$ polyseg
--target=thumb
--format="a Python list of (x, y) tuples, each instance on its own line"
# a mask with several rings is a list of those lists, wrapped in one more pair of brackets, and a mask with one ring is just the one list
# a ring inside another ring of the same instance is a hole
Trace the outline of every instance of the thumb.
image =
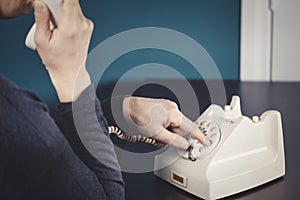
[(36, 45), (39, 46), (45, 44), (45, 42), (49, 42), (51, 36), (50, 21), (51, 17), (50, 12), (47, 6), (43, 1), (39, 0), (35, 0), (34, 3), (34, 13), (36, 25), (35, 40)]

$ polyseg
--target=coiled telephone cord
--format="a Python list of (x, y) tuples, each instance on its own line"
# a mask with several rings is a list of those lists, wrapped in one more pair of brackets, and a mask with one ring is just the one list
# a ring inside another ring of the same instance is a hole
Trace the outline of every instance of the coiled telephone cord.
[(142, 142), (148, 144), (150, 144), (158, 148), (162, 148), (166, 146), (166, 145), (152, 138), (147, 137), (139, 135), (138, 136), (134, 135), (130, 135), (123, 132), (117, 127), (115, 126), (109, 126), (108, 129), (108, 133), (116, 135), (119, 139), (127, 141), (131, 143)]

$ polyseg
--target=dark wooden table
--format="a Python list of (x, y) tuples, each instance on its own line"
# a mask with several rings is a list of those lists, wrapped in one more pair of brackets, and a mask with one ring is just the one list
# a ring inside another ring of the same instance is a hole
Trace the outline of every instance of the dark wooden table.
[[(254, 115), (259, 115), (267, 110), (274, 109), (280, 111), (282, 115), (285, 148), (286, 170), (286, 174), (284, 177), (245, 192), (231, 196), (225, 199), (242, 199), (246, 200), (255, 199), (270, 199), (275, 200), (300, 199), (300, 135), (299, 128), (300, 124), (299, 120), (300, 106), (300, 83), (256, 83), (244, 82), (226, 81), (224, 82), (227, 99), (227, 103), (229, 103), (232, 95), (240, 95), (243, 114), (250, 117)], [(173, 186), (157, 177), (151, 172), (147, 173), (124, 173), (124, 178), (126, 185), (126, 196), (128, 200), (139, 199), (154, 200), (175, 200), (198, 199), (198, 198)], [(166, 98), (177, 101), (176, 95), (164, 87), (154, 84), (149, 84), (135, 90), (135, 95), (151, 97)], [(199, 103), (199, 107), (202, 112), (212, 103), (209, 94), (206, 84), (202, 81), (190, 81), (192, 87), (197, 95)], [(183, 91), (181, 81), (177, 80), (167, 80), (168, 84), (171, 84)], [(193, 120), (199, 117), (194, 114), (184, 113)], [(144, 145), (136, 145), (136, 148), (150, 148)], [(211, 81), (210, 85), (217, 84)]]

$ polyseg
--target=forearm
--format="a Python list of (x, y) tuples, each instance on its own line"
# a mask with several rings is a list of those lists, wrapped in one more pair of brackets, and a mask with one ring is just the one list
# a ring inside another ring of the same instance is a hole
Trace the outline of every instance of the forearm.
[(59, 117), (58, 124), (62, 132), (70, 143), (73, 149), (80, 159), (95, 173), (111, 199), (124, 199), (124, 184), (117, 159), (114, 150), (113, 145), (107, 132), (107, 124), (106, 120), (103, 116), (99, 100), (95, 96), (94, 88), (90, 85), (79, 97), (75, 102), (60, 104), (58, 108)]
[(78, 71), (62, 72), (64, 73), (51, 69), (48, 70), (50, 78), (55, 89), (60, 102), (62, 103), (67, 102), (72, 102), (76, 100), (77, 100), (80, 95), (91, 83), (90, 76), (87, 71), (85, 67), (84, 67)]

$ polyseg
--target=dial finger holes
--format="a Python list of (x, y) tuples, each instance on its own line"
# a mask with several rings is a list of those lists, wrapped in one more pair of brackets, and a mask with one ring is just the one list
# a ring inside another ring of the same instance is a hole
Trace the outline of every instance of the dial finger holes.
[(212, 132), (216, 130), (218, 128), (214, 127), (211, 127), (209, 131)]
[(207, 122), (209, 123), (206, 123), (205, 127), (209, 128), (210, 127), (212, 123), (211, 122)]
[(208, 122), (205, 120), (202, 121), (198, 124), (201, 126), (202, 126)]

